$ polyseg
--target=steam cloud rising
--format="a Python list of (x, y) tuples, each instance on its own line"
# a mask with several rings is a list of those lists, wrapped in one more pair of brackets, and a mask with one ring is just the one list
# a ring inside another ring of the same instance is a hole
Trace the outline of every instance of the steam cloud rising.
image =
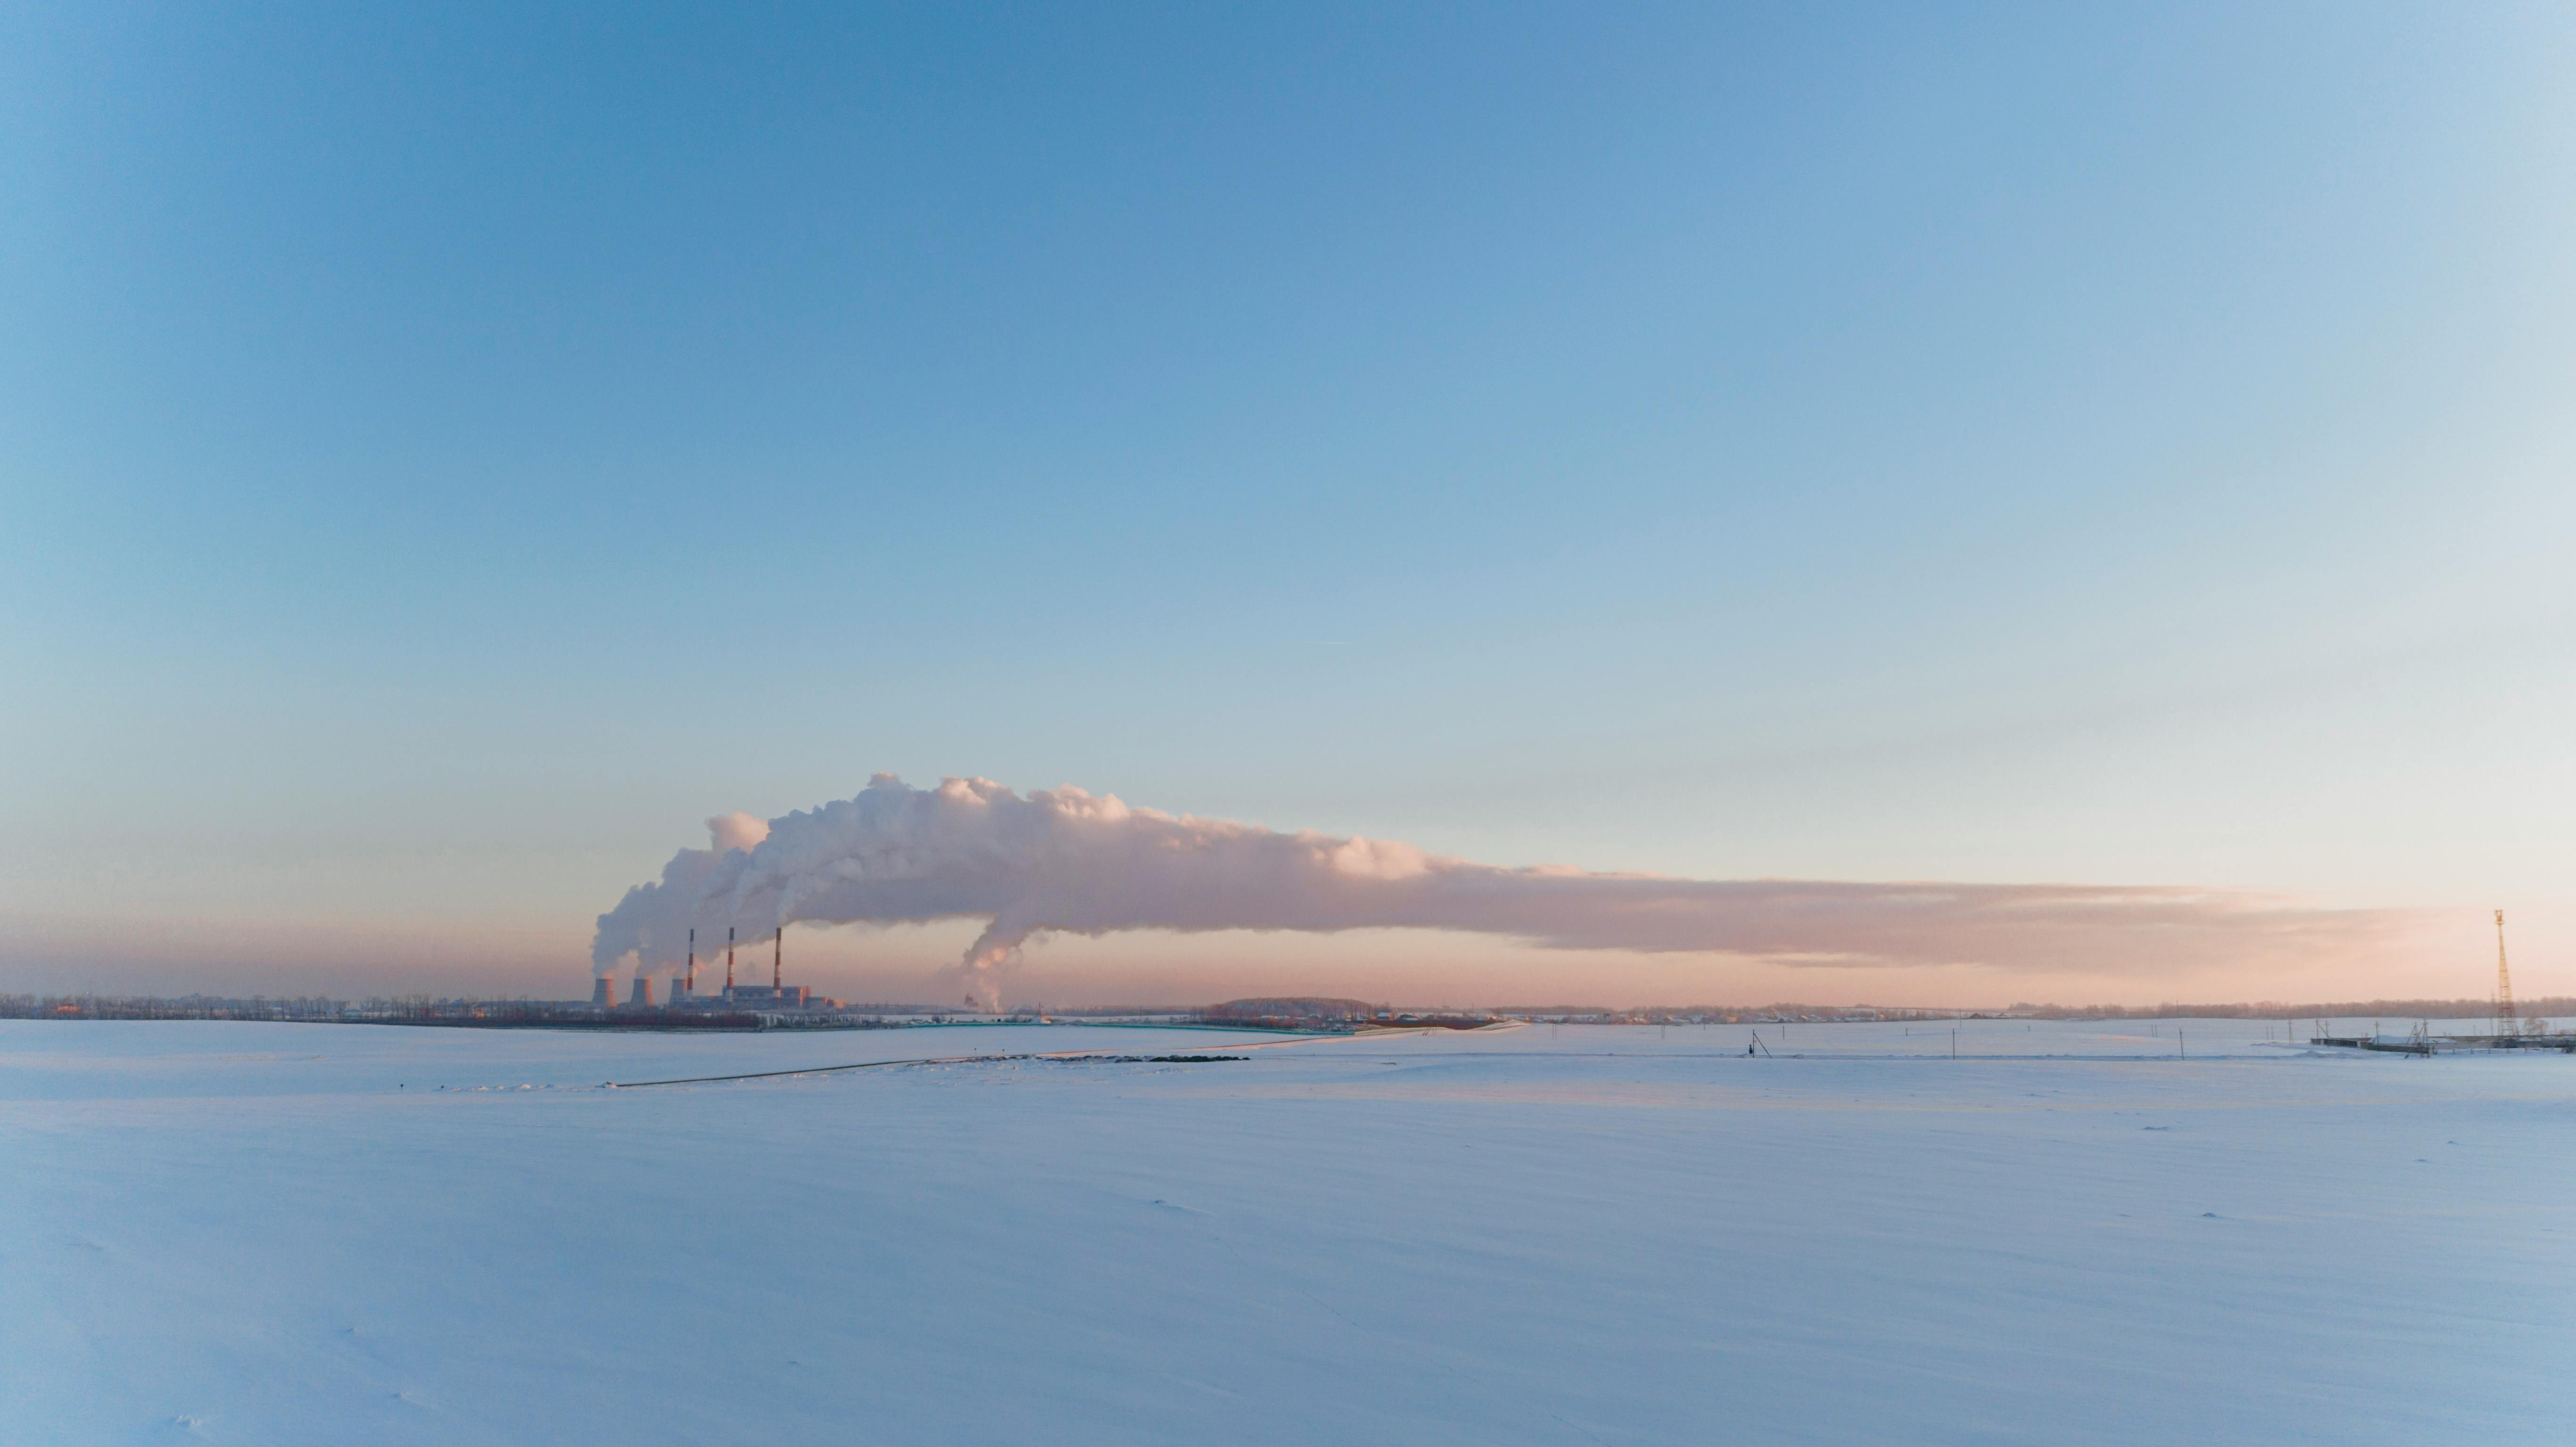
[(637, 886), (597, 924), (593, 967), (607, 975), (631, 956), (643, 974), (677, 973), (692, 926), (710, 947), (731, 925), (753, 940), (795, 921), (896, 923), (979, 917), (990, 922), (956, 970), (969, 998), (991, 1006), (1023, 945), (1048, 932), (1298, 930), (1416, 927), (1503, 935), (1554, 948), (1727, 953), (1801, 965), (1976, 965), (2005, 970), (2125, 974), (2320, 956), (2377, 944), (2393, 915), (2293, 908), (2267, 897), (2176, 887), (1693, 880), (1551, 867), (1514, 869), (1431, 855), (1408, 844), (1171, 815), (1069, 787), (1020, 795), (988, 780), (951, 778), (926, 791), (881, 773), (856, 797), (765, 823), (743, 813), (710, 820), (713, 848), (680, 850), (657, 882)]

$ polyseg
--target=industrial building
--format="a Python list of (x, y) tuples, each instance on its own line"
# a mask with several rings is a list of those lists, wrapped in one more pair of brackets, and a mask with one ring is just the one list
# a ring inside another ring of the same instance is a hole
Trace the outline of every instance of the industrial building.
[(812, 1001), (810, 987), (775, 985), (768, 986), (742, 985), (725, 990), (711, 1002), (722, 1008), (754, 1011), (807, 1008)]

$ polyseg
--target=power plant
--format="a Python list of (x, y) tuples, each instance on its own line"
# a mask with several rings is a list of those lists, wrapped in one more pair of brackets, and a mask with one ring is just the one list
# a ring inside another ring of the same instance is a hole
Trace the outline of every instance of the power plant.
[(817, 999), (808, 986), (787, 986), (783, 979), (783, 925), (774, 933), (772, 981), (766, 985), (737, 984), (735, 966), (736, 931), (728, 927), (725, 987), (715, 995), (700, 995), (695, 988), (695, 930), (690, 930), (685, 969), (671, 984), (666, 1002), (656, 1003), (653, 975), (640, 969), (633, 978), (626, 1004), (616, 1005), (610, 976), (596, 977), (591, 1004), (595, 1009), (623, 1013), (652, 1010), (761, 1015), (835, 1008), (835, 1001)]

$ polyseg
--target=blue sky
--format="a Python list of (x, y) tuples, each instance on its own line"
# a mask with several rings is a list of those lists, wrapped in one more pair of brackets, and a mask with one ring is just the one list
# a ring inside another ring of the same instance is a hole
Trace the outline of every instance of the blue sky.
[[(852, 793), (876, 770), (1082, 786), (1160, 808), (1404, 839), (1471, 858), (1730, 877), (2202, 883), (2456, 912), (2462, 927), (2389, 987), (2475, 994), (2484, 907), (2527, 916), (2532, 982), (2573, 990), (2576, 593), (2565, 572), (2576, 445), (2576, 20), (2542, 7), (1475, 7), (1348, 10), (455, 7), (434, 13), (25, 6), (0, 19), (0, 665), (3, 987), (270, 981), (284, 961), (368, 979), (576, 981), (591, 919), (720, 811), (774, 815)], [(1703, 998), (1771, 984), (1709, 964)], [(2188, 980), (2221, 999), (2292, 982)]]

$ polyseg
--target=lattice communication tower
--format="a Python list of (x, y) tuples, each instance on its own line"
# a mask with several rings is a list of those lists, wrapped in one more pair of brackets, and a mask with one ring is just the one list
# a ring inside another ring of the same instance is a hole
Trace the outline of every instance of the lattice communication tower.
[(2505, 918), (2499, 908), (2494, 914), (2498, 935), (2498, 975), (2496, 989), (2497, 1035), (2509, 1034), (2514, 1030), (2516, 1022), (2516, 1009), (2513, 1001), (2506, 958), (2503, 928)]

